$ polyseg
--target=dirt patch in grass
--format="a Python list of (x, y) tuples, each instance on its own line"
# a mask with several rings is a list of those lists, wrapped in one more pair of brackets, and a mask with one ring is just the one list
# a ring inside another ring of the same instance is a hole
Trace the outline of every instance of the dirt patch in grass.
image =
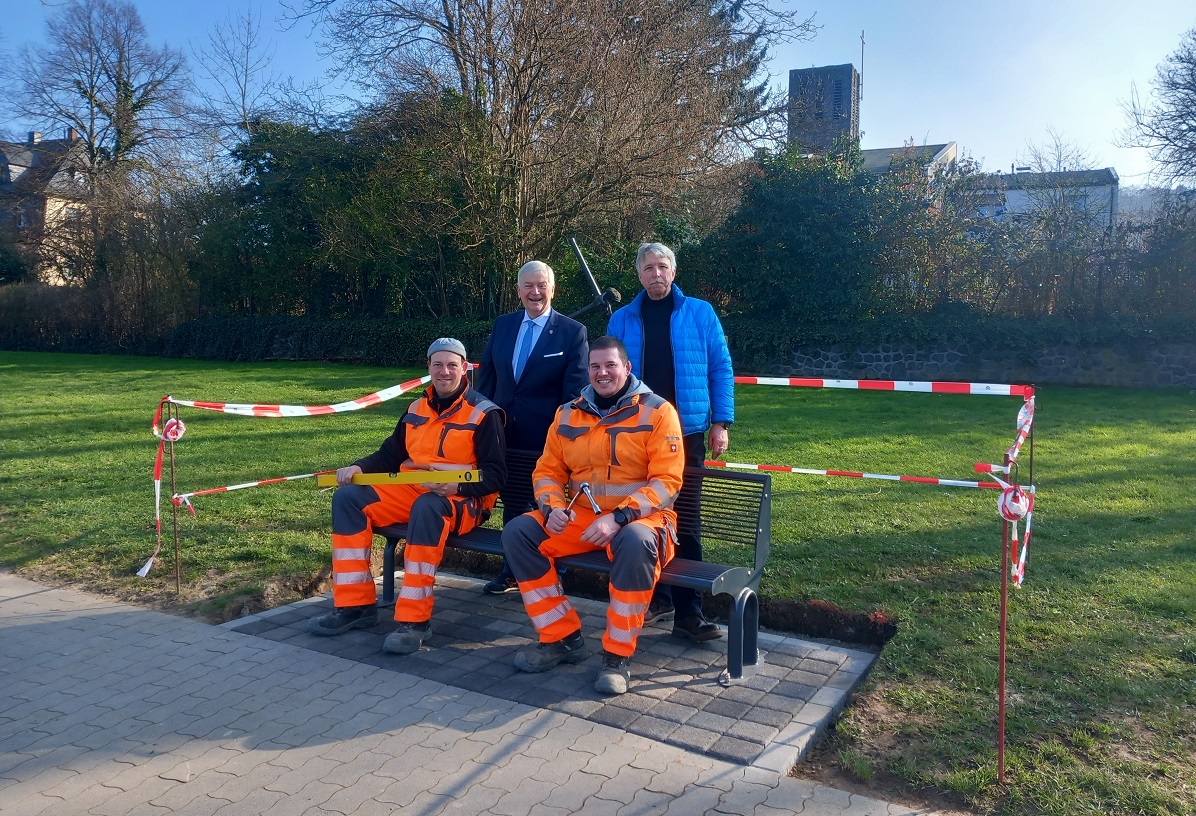
[(21, 577), (46, 585), (102, 595), (127, 603), (215, 625), (287, 604), (328, 591), (330, 567), (308, 574), (280, 576), (261, 582), (247, 582), (244, 576), (227, 575), (211, 572), (189, 580), (177, 591), (173, 580), (152, 582), (132, 581), (126, 577), (108, 579), (97, 575), (81, 576), (78, 571), (67, 563), (51, 558), (17, 571)]
[[(821, 740), (793, 770), (790, 775), (863, 796), (889, 801), (922, 812), (932, 812), (938, 816), (969, 816), (975, 812), (967, 808), (965, 803), (936, 791), (912, 787), (907, 781), (885, 770), (887, 758), (898, 754), (905, 746), (906, 738), (898, 736), (898, 724), (906, 721), (908, 714), (897, 715), (885, 702), (879, 689), (856, 693), (851, 702), (853, 719), (869, 723), (869, 739), (867, 747), (851, 746), (832, 728), (825, 739)], [(865, 780), (844, 761), (844, 754), (852, 755), (856, 767), (865, 766), (870, 772)]]

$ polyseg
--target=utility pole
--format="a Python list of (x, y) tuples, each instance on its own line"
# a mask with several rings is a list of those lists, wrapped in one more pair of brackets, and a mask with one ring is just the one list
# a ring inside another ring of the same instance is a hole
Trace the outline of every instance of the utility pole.
[(858, 100), (862, 101), (862, 89), (864, 69), (864, 47), (865, 45), (864, 30), (861, 30), (860, 38), (861, 48), (861, 53), (859, 77)]

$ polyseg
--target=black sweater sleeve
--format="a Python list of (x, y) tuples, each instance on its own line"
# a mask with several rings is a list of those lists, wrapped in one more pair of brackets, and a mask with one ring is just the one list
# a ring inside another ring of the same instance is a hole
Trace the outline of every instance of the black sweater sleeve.
[(460, 496), (479, 497), (497, 492), (504, 485), (507, 471), (505, 434), (502, 427), (502, 411), (491, 410), (485, 415), (475, 434), (474, 443), (478, 466), (482, 476), (478, 483), (460, 483), (458, 492)]

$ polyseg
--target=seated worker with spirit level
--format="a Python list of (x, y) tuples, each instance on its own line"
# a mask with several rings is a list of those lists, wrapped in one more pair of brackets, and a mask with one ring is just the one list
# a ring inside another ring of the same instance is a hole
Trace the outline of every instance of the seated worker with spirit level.
[[(466, 348), (454, 338), (440, 338), (428, 348), (428, 367), (432, 385), (412, 403), (390, 436), (377, 451), (336, 472), (337, 489), (332, 500), (332, 568), (334, 611), (310, 621), (308, 632), (329, 637), (354, 629), (377, 625), (376, 592), (370, 562), (374, 528), (399, 523), (408, 523), (402, 586), (395, 607), (396, 630), (385, 638), (383, 650), (402, 655), (417, 651), (430, 632), (435, 577), (448, 534), (465, 534), (484, 522), (506, 477), (504, 415), (501, 409), (468, 386)], [(419, 471), (480, 472), (476, 479), (454, 478), (445, 473), (438, 482), (379, 484), (352, 483), (359, 474), (405, 474)]]

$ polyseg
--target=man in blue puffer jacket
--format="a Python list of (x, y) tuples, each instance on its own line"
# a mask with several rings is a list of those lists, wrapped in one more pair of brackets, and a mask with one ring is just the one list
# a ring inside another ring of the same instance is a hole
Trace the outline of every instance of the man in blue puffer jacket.
[[(712, 306), (706, 301), (684, 295), (674, 283), (676, 264), (674, 251), (659, 242), (640, 245), (636, 261), (639, 279), (644, 288), (631, 303), (615, 312), (609, 322), (607, 333), (620, 339), (626, 346), (634, 374), (657, 394), (672, 403), (680, 414), (687, 467), (700, 467), (705, 459), (707, 430), (712, 457), (718, 458), (728, 449), (728, 428), (734, 420), (733, 368), (724, 332)], [(674, 618), (673, 635), (700, 642), (722, 637), (721, 628), (703, 619), (700, 594), (691, 589), (658, 585), (645, 622)], [(695, 535), (679, 535), (677, 557), (701, 560), (701, 542)], [(681, 527), (697, 526), (692, 521), (680, 518)]]

